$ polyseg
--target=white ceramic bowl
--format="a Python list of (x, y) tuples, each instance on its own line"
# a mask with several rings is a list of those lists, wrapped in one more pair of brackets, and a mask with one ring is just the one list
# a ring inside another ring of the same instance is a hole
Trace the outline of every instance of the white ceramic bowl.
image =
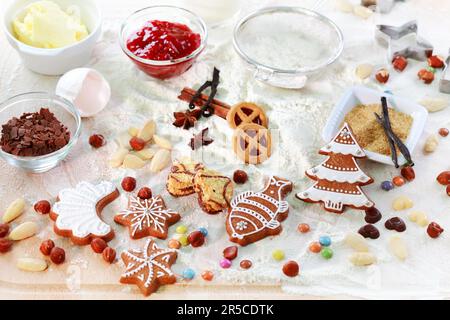
[[(325, 141), (331, 141), (340, 128), (346, 114), (352, 110), (356, 106), (360, 104), (368, 104), (381, 103), (381, 96), (387, 97), (388, 105), (396, 110), (410, 115), (413, 119), (413, 123), (409, 134), (405, 144), (411, 154), (416, 146), (423, 132), (428, 115), (427, 110), (418, 104), (389, 93), (382, 92), (361, 86), (355, 86), (348, 90), (334, 108), (322, 132), (322, 136)], [(374, 161), (385, 164), (394, 165), (390, 156), (364, 150), (368, 158)], [(406, 159), (399, 153), (398, 160), (399, 165), (406, 164)]]
[(17, 40), (12, 29), (12, 22), (17, 15), (29, 4), (38, 0), (12, 0), (4, 12), (3, 21), (3, 28), (7, 38), (12, 47), (17, 50), (23, 61), (26, 67), (35, 72), (46, 75), (60, 75), (72, 69), (83, 66), (89, 62), (94, 46), (101, 34), (102, 16), (94, 0), (52, 0), (64, 9), (70, 5), (76, 5), (80, 8), (82, 21), (88, 28), (89, 34), (86, 38), (72, 45), (61, 48), (51, 49), (33, 47), (25, 44)]

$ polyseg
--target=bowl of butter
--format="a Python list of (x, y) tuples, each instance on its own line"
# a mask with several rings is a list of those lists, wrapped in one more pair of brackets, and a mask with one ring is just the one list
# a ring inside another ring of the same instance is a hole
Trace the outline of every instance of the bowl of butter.
[(3, 27), (8, 41), (18, 52), (27, 68), (35, 72), (46, 75), (61, 75), (72, 69), (80, 67), (88, 63), (95, 45), (101, 34), (102, 19), (101, 14), (94, 0), (17, 0), (11, 2), (4, 12)]

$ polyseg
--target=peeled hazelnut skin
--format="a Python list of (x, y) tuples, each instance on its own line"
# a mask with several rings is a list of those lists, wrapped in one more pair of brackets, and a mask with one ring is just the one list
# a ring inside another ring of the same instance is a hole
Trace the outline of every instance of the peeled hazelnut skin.
[(35, 211), (40, 214), (46, 214), (50, 213), (51, 207), (51, 205), (49, 201), (45, 200), (42, 200), (35, 203), (34, 208)]
[(136, 188), (136, 179), (132, 177), (126, 177), (122, 180), (121, 185), (124, 191), (131, 192)]
[(379, 69), (376, 74), (375, 77), (377, 81), (383, 84), (387, 82), (389, 79), (389, 73), (387, 69), (383, 68), (381, 69)]
[(54, 247), (51, 251), (50, 256), (50, 260), (55, 264), (62, 264), (65, 260), (65, 253), (64, 249), (58, 247)]
[(55, 246), (55, 243), (51, 240), (50, 239), (42, 242), (40, 246), (40, 250), (43, 255), (48, 256), (50, 255), (52, 250)]

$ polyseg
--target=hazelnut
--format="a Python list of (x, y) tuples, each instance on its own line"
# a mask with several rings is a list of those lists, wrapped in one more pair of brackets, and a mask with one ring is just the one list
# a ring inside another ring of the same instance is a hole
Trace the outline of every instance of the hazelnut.
[(43, 255), (48, 256), (50, 255), (52, 250), (55, 246), (55, 243), (51, 240), (50, 239), (42, 242), (40, 246), (40, 250)]
[(194, 231), (188, 235), (188, 239), (187, 239), (189, 243), (192, 247), (199, 247), (203, 245), (205, 241), (205, 237), (202, 232), (198, 231)]
[(138, 193), (138, 197), (144, 200), (150, 199), (152, 196), (152, 192), (150, 188), (146, 187), (142, 187), (139, 191)]
[(116, 252), (113, 248), (109, 247), (107, 247), (103, 250), (102, 255), (103, 259), (110, 264), (114, 262), (116, 257)]
[(232, 246), (225, 248), (223, 251), (223, 257), (229, 260), (233, 260), (237, 257), (238, 253), (238, 247), (236, 246)]
[(0, 253), (4, 253), (8, 252), (11, 248), (13, 243), (11, 240), (7, 239), (0, 239)]
[(233, 175), (233, 179), (235, 183), (239, 184), (243, 184), (248, 181), (248, 176), (246, 172), (242, 170), (236, 170)]
[(91, 247), (94, 252), (100, 254), (104, 251), (107, 246), (107, 243), (101, 238), (96, 238), (91, 241)]
[(434, 56), (430, 56), (427, 60), (429, 66), (433, 68), (440, 68), (444, 67), (444, 60), (442, 57), (435, 55)]
[(411, 181), (415, 179), (415, 172), (413, 168), (409, 166), (405, 167), (404, 166), (401, 170), (401, 174), (407, 181)]
[(401, 56), (397, 56), (392, 60), (392, 64), (395, 70), (402, 72), (406, 67), (408, 63), (407, 59), (403, 56), (399, 55)]
[(375, 77), (378, 82), (383, 84), (387, 82), (389, 79), (389, 73), (387, 69), (383, 68), (381, 68), (376, 72)]
[(34, 206), (34, 210), (38, 213), (44, 215), (50, 213), (51, 207), (51, 205), (49, 201), (45, 200), (41, 200), (41, 201), (36, 202)]
[(242, 260), (240, 263), (240, 267), (243, 269), (247, 269), (251, 268), (252, 264), (253, 263), (249, 260)]
[(146, 143), (144, 140), (137, 137), (134, 137), (130, 139), (129, 143), (132, 149), (136, 151), (140, 151), (144, 149), (146, 144)]
[(125, 177), (122, 181), (121, 185), (124, 191), (128, 192), (132, 192), (136, 187), (136, 179), (132, 177)]
[(418, 73), (418, 75), (419, 79), (423, 81), (425, 84), (429, 84), (433, 82), (434, 78), (434, 73), (430, 71), (425, 69), (421, 69)]
[(50, 260), (55, 264), (62, 264), (65, 260), (65, 253), (64, 249), (58, 247), (54, 247), (51, 251), (50, 256)]
[(440, 128), (438, 132), (440, 136), (441, 135), (443, 137), (447, 137), (449, 133), (449, 130), (446, 128)]
[(9, 232), (9, 228), (10, 229), (8, 224), (4, 223), (0, 223), (0, 238), (3, 238), (7, 236)]
[(89, 144), (94, 148), (99, 148), (105, 145), (106, 141), (103, 135), (98, 134), (94, 134), (89, 137)]

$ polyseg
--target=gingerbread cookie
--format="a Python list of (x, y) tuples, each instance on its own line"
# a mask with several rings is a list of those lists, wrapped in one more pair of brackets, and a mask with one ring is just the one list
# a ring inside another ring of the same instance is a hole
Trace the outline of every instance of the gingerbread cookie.
[(210, 214), (214, 214), (228, 208), (230, 203), (234, 188), (231, 179), (215, 171), (207, 169), (203, 169), (198, 171), (194, 178), (194, 187), (198, 197), (198, 202), (204, 211)]
[(156, 291), (162, 285), (172, 284), (176, 282), (176, 278), (170, 267), (176, 262), (177, 254), (175, 250), (169, 249), (160, 249), (153, 240), (148, 240), (143, 250), (129, 250), (122, 253), (121, 256), (126, 268), (119, 281), (124, 284), (133, 284), (137, 285), (143, 294), (147, 296)]
[(130, 195), (127, 209), (118, 214), (114, 217), (114, 221), (122, 225), (128, 226), (131, 239), (139, 239), (147, 236), (151, 236), (166, 240), (169, 227), (180, 220), (180, 215), (176, 212), (166, 208), (166, 206), (161, 196), (153, 197), (149, 199), (140, 199), (138, 196)]
[(267, 128), (268, 126), (268, 119), (262, 108), (253, 103), (246, 102), (242, 102), (234, 106), (233, 106), (227, 114), (227, 120), (231, 128), (235, 129), (236, 128), (243, 124), (247, 124), (251, 123), (260, 125)]
[(195, 193), (194, 186), (194, 177), (197, 172), (204, 167), (203, 164), (197, 163), (187, 159), (183, 159), (185, 160), (175, 162), (172, 167), (169, 175), (167, 181), (166, 188), (171, 195), (177, 197), (186, 196)]
[(271, 156), (271, 137), (270, 130), (257, 124), (247, 123), (239, 126), (235, 131), (233, 137), (233, 149), (237, 156), (246, 163), (251, 164), (258, 164), (263, 162)]
[(374, 203), (367, 198), (360, 187), (372, 183), (373, 179), (365, 174), (358, 165), (355, 158), (365, 158), (366, 156), (364, 152), (357, 142), (348, 124), (344, 122), (344, 125), (331, 142), (320, 150), (319, 153), (328, 156), (324, 162), (317, 166), (306, 171), (306, 175), (317, 182), (305, 191), (298, 193), (296, 197), (306, 202), (313, 203), (322, 203), (325, 210), (336, 213), (342, 213), (346, 207), (362, 210), (366, 210), (373, 207)]
[(230, 240), (244, 246), (257, 241), (271, 235), (277, 235), (281, 232), (282, 227), (280, 222), (287, 218), (289, 207), (288, 202), (283, 200), (287, 194), (292, 191), (293, 185), (290, 181), (274, 176), (273, 175), (264, 190), (258, 192), (248, 191), (240, 194), (233, 199), (231, 203), (231, 209), (227, 216), (226, 225), (226, 230), (230, 237)]
[(73, 243), (79, 245), (88, 245), (95, 238), (101, 238), (106, 241), (110, 241), (114, 236), (114, 232), (111, 227), (100, 219), (100, 215), (104, 207), (116, 199), (119, 195), (117, 188), (110, 182), (104, 181), (96, 185), (86, 182), (81, 182), (74, 188), (61, 190), (58, 195), (57, 202), (54, 204), (50, 213), (50, 218), (55, 221), (54, 228), (55, 233), (64, 237), (70, 237)]

